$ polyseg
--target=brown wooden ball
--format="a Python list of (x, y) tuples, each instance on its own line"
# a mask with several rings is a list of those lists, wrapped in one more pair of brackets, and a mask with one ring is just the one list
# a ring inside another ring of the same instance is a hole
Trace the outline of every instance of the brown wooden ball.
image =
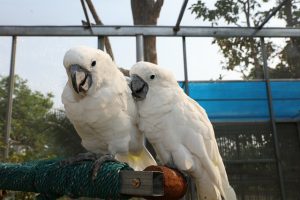
[(183, 175), (178, 170), (167, 168), (169, 167), (161, 166), (153, 166), (153, 165), (148, 167), (143, 171), (158, 171), (163, 172), (164, 176), (164, 196), (160, 197), (148, 197), (145, 199), (152, 200), (176, 200), (182, 198), (185, 194), (187, 190), (187, 184), (185, 179)]

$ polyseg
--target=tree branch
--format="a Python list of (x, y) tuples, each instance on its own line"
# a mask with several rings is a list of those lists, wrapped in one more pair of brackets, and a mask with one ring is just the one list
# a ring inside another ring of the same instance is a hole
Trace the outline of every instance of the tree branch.
[[(92, 0), (86, 0), (87, 4), (92, 15), (97, 25), (103, 25), (102, 21), (100, 19), (94, 6), (92, 2)], [(112, 60), (114, 60), (114, 58), (110, 42), (108, 37), (104, 37), (104, 42), (105, 48), (108, 54), (111, 56)]]

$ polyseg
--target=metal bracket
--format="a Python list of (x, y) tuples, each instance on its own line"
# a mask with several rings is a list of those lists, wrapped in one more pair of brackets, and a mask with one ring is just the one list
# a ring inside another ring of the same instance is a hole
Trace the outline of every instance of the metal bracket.
[(121, 186), (120, 193), (124, 195), (139, 196), (163, 196), (164, 194), (164, 182), (163, 173), (158, 171), (132, 171), (122, 170), (120, 172)]

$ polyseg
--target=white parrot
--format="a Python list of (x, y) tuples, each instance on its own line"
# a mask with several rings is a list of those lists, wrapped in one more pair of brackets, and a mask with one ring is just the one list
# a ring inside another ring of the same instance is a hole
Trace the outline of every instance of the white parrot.
[(197, 191), (197, 197), (202, 200), (236, 200), (235, 192), (229, 183), (223, 162), (219, 152), (212, 125), (204, 109), (192, 99), (185, 94), (178, 84), (173, 74), (168, 70), (148, 62), (137, 62), (130, 70), (131, 81), (130, 85), (133, 95), (137, 102), (139, 117), (139, 127), (149, 141), (164, 164), (173, 166), (189, 174), (192, 178), (196, 185)]
[(66, 52), (63, 63), (67, 72), (68, 80), (62, 94), (62, 101), (68, 117), (78, 133), (82, 140), (82, 145), (90, 152), (102, 155), (111, 154), (118, 160), (127, 163), (136, 170), (141, 170), (150, 165), (156, 165), (155, 161), (144, 145), (144, 137), (138, 129), (137, 124), (137, 111), (135, 103), (131, 95), (131, 91), (125, 78), (109, 55), (102, 51), (97, 49), (84, 46), (80, 46), (72, 48)]

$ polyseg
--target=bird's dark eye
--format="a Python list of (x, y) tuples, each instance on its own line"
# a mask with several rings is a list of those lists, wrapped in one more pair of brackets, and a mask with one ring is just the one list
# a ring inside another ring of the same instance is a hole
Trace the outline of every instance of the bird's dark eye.
[(96, 61), (92, 61), (91, 65), (93, 68), (96, 64)]
[(151, 79), (153, 80), (155, 77), (155, 75), (151, 75), (150, 78)]

